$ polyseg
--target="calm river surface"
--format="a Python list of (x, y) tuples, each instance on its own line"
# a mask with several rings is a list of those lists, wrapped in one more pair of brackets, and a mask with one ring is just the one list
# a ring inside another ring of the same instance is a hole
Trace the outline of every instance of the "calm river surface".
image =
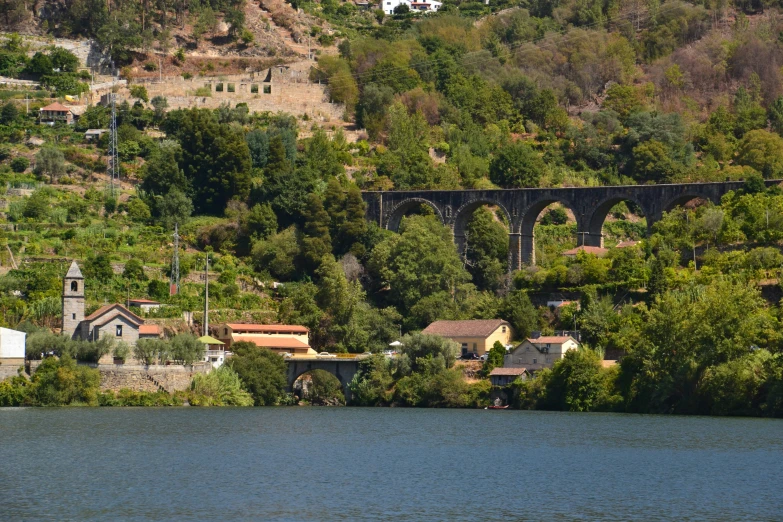
[(783, 421), (770, 420), (471, 410), (295, 408), (211, 408), (142, 409), (116, 408), (0, 409), (0, 520), (444, 520), (721, 520), (783, 520)]

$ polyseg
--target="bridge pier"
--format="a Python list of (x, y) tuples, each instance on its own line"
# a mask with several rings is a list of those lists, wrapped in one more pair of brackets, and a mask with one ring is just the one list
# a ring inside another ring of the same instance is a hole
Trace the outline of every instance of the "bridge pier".
[(535, 239), (534, 234), (519, 234), (520, 238), (520, 263), (517, 269), (521, 269), (521, 264), (535, 265)]
[(509, 233), (509, 244), (508, 267), (509, 272), (521, 269), (522, 263), (522, 255), (521, 251), (522, 239), (521, 234), (517, 233)]

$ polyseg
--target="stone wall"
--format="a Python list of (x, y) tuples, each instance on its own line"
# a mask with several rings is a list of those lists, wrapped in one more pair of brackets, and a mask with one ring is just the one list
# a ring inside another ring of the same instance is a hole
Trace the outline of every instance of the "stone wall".
[(191, 366), (135, 365), (124, 365), (102, 364), (97, 366), (101, 376), (100, 388), (104, 391), (110, 390), (115, 392), (125, 388), (135, 391), (154, 392), (162, 389), (170, 393), (189, 389), (193, 376), (199, 373), (208, 373), (212, 366), (201, 362)]
[(15, 363), (8, 361), (3, 361), (0, 365), (0, 381), (16, 376), (18, 373), (18, 368), (24, 366), (24, 362), (19, 363)]
[[(180, 76), (167, 78), (162, 81), (135, 81), (145, 86), (150, 99), (159, 96), (166, 97), (168, 104), (168, 110), (191, 108), (202, 108), (215, 109), (227, 103), (233, 108), (239, 103), (246, 103), (250, 112), (286, 112), (300, 117), (306, 114), (313, 119), (324, 121), (341, 120), (345, 109), (343, 105), (330, 102), (324, 85), (310, 82), (307, 77), (307, 71), (276, 67), (268, 71), (241, 75), (227, 75), (216, 77), (196, 77), (187, 80)], [(132, 105), (136, 100), (131, 97), (128, 87), (122, 87), (117, 90), (117, 99), (120, 103), (126, 99)], [(210, 91), (208, 96), (195, 96), (198, 89)]]

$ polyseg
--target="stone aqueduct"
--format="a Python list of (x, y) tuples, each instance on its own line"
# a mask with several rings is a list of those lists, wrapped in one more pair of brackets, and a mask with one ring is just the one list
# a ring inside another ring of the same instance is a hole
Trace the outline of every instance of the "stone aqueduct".
[[(452, 228), (458, 251), (464, 255), (467, 247), (466, 227), (468, 219), (476, 208), (486, 205), (495, 206), (505, 215), (510, 231), (509, 267), (518, 270), (524, 264), (535, 264), (534, 227), (539, 214), (552, 203), (559, 202), (571, 210), (575, 216), (577, 228), (577, 245), (603, 246), (602, 226), (611, 208), (622, 200), (637, 204), (646, 217), (648, 229), (663, 217), (663, 213), (697, 198), (719, 203), (724, 194), (743, 187), (743, 181), (705, 183), (591, 187), (583, 188), (537, 188), (521, 189), (364, 192), (363, 197), (367, 205), (366, 217), (383, 228), (396, 231), (405, 215), (423, 204), (429, 206), (443, 223)], [(781, 180), (769, 180), (766, 185), (779, 184)]]

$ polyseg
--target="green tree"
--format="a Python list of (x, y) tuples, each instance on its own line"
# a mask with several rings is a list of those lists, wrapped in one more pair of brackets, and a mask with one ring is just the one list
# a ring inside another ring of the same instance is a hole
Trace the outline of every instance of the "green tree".
[(619, 398), (614, 392), (613, 388), (616, 371), (610, 370), (602, 370), (599, 355), (595, 352), (586, 348), (567, 351), (564, 357), (553, 366), (551, 377), (546, 386), (545, 407), (565, 411), (603, 411), (612, 409)]
[(189, 109), (169, 112), (163, 126), (168, 135), (177, 137), (182, 148), (182, 160), (180, 164), (193, 189), (193, 203), (197, 212), (217, 215), (222, 214), (228, 202), (234, 198), (245, 199), (249, 194), (251, 183), (250, 173), (252, 166), (249, 150), (242, 131), (228, 124), (220, 124), (212, 111), (201, 109)]
[(19, 112), (16, 106), (13, 102), (9, 100), (4, 104), (0, 110), (0, 122), (4, 125), (9, 125), (13, 123), (17, 120), (19, 116)]
[(204, 345), (200, 342), (196, 336), (189, 333), (183, 333), (174, 336), (170, 341), (169, 354), (172, 360), (184, 365), (192, 365), (193, 363), (202, 359), (204, 355)]
[(164, 195), (174, 188), (184, 192), (190, 191), (190, 184), (179, 165), (182, 159), (182, 150), (176, 142), (165, 141), (159, 146), (152, 149), (143, 168), (143, 176), (142, 189), (146, 192), (153, 195)]
[(505, 188), (536, 187), (545, 168), (544, 162), (531, 146), (525, 143), (518, 142), (507, 145), (499, 150), (491, 161), (489, 173), (491, 182)]
[(339, 404), (345, 403), (345, 399), (340, 381), (332, 374), (324, 370), (314, 370), (308, 373), (311, 379), (307, 395), (312, 404), (318, 404), (322, 405), (331, 404), (335, 402)]
[(60, 406), (74, 404), (97, 405), (97, 397), (99, 389), (100, 377), (98, 370), (84, 366), (77, 366), (74, 360), (67, 356), (59, 358), (49, 357), (43, 360), (32, 377), (32, 385), (25, 399), (26, 404), (37, 406)]
[(236, 372), (229, 366), (225, 364), (207, 374), (200, 373), (195, 375), (191, 384), (190, 403), (195, 406), (253, 406), (254, 402), (252, 395), (243, 389), (241, 380)]
[(507, 294), (502, 300), (499, 307), (498, 315), (511, 324), (516, 339), (526, 339), (537, 326), (538, 316), (536, 310), (525, 291), (521, 290), (516, 290)]
[(142, 262), (139, 260), (134, 258), (127, 261), (124, 268), (123, 273), (123, 278), (127, 279), (131, 281), (136, 281), (140, 282), (147, 281), (147, 277), (144, 271)]
[(227, 360), (226, 364), (238, 374), (243, 384), (244, 388), (248, 390), (252, 396), (256, 406), (276, 405), (284, 395), (287, 384), (286, 374), (287, 370), (287, 365), (281, 356), (265, 348), (260, 348), (253, 343), (241, 341), (232, 345), (233, 356)]
[(91, 256), (84, 262), (84, 273), (85, 277), (96, 280), (103, 283), (107, 283), (112, 279), (114, 275), (109, 256), (105, 253), (101, 252)]
[(272, 235), (267, 239), (254, 242), (252, 250), (253, 265), (257, 271), (265, 271), (278, 280), (287, 281), (293, 277), (296, 271), (295, 260), (299, 253), (299, 248), (297, 240), (295, 227), (290, 227), (280, 232)]
[(495, 342), (489, 352), (487, 358), (484, 362), (482, 370), (485, 375), (489, 375), (492, 370), (497, 367), (502, 367), (504, 364), (504, 360), (506, 353), (506, 348), (498, 341)]
[(475, 211), (467, 224), (466, 231), (468, 245), (467, 255), (469, 270), (477, 287), (486, 290), (496, 290), (501, 285), (501, 279), (506, 272), (509, 247), (508, 232), (502, 224), (496, 221), (491, 211), (482, 207)]
[(783, 171), (783, 137), (765, 130), (760, 129), (747, 132), (741, 141), (739, 146), (738, 155), (736, 160), (738, 164), (750, 166), (759, 172), (767, 179), (780, 176)]
[(40, 175), (48, 175), (50, 179), (50, 183), (54, 183), (56, 178), (62, 176), (65, 172), (65, 161), (64, 156), (59, 149), (49, 146), (44, 146), (36, 155), (36, 161), (35, 172)]
[(338, 240), (337, 250), (339, 253), (352, 252), (358, 257), (364, 256), (365, 252), (365, 248), (363, 243), (367, 235), (368, 227), (365, 216), (366, 212), (366, 205), (362, 198), (360, 189), (356, 185), (351, 185), (348, 190), (345, 201), (345, 213), (344, 220), (340, 226), (337, 234)]
[(307, 206), (305, 214), (305, 223), (301, 238), (301, 254), (304, 267), (309, 270), (315, 270), (320, 266), (322, 258), (326, 255), (331, 253), (331, 239), (329, 231), (330, 220), (328, 215), (324, 208), (321, 198), (315, 194), (310, 194), (307, 199)]
[(171, 188), (168, 193), (157, 201), (157, 209), (161, 225), (167, 229), (173, 229), (175, 224), (184, 225), (190, 217), (193, 211), (193, 205), (190, 199), (183, 192), (176, 188)]
[[(402, 220), (399, 230), (399, 234), (389, 237), (377, 244), (371, 253), (368, 262), (368, 271), (372, 275), (376, 288), (389, 288), (385, 298), (400, 310), (410, 310), (424, 298), (438, 294), (448, 302), (456, 299), (457, 290), (470, 281), (470, 276), (463, 267), (452, 240), (450, 230), (432, 218), (413, 216)], [(411, 328), (424, 326), (422, 318), (408, 317)]]

